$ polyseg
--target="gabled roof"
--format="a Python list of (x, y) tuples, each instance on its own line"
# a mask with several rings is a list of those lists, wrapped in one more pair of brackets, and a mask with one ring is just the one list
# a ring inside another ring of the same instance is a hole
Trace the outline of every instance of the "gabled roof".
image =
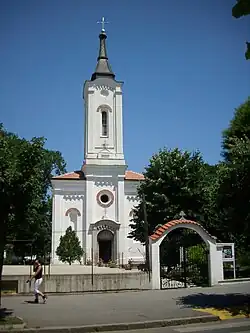
[[(86, 178), (84, 174), (85, 173), (80, 170), (78, 171), (74, 171), (69, 173), (63, 174), (59, 176), (56, 176), (51, 179), (56, 180), (86, 180)], [(126, 171), (125, 174), (125, 180), (130, 181), (139, 181), (144, 179), (144, 178), (143, 174), (131, 171)]]

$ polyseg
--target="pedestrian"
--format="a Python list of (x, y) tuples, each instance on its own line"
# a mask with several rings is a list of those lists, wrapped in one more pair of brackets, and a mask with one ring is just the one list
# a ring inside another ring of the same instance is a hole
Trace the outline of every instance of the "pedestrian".
[(37, 258), (34, 263), (34, 274), (27, 280), (27, 284), (28, 283), (32, 281), (33, 278), (34, 280), (34, 292), (35, 298), (34, 302), (37, 303), (39, 303), (39, 295), (42, 297), (43, 301), (43, 303), (46, 303), (47, 297), (47, 296), (40, 291), (39, 292), (39, 287), (42, 283), (43, 279), (43, 269), (41, 264), (39, 260)]

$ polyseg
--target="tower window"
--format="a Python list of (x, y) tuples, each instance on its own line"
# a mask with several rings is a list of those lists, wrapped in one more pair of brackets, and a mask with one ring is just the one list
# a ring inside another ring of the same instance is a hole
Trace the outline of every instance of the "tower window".
[(107, 111), (103, 111), (101, 112), (102, 124), (102, 136), (108, 136), (108, 115)]

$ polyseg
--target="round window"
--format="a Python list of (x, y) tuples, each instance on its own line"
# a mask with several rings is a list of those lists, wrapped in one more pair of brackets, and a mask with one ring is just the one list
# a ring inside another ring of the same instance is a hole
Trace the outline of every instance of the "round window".
[(97, 195), (97, 201), (99, 205), (103, 207), (107, 207), (111, 206), (114, 200), (114, 196), (112, 192), (108, 190), (101, 190)]
[(108, 195), (106, 194), (102, 194), (100, 197), (101, 202), (105, 204), (109, 202), (109, 200), (110, 200)]

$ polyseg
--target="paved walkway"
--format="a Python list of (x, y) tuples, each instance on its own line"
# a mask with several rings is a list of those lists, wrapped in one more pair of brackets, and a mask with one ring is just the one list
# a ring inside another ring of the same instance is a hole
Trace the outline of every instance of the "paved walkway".
[(94, 294), (55, 296), (50, 296), (48, 300), (47, 304), (32, 304), (24, 302), (31, 301), (32, 297), (16, 296), (3, 297), (2, 304), (3, 306), (14, 310), (15, 314), (23, 318), (30, 327), (67, 326), (75, 326), (101, 324), (122, 323), (179, 318), (204, 315), (204, 313), (192, 310), (192, 304), (184, 305), (178, 301), (183, 297), (196, 294), (199, 299), (199, 293), (214, 294), (222, 294), (239, 293), (243, 294), (250, 291), (250, 283), (243, 283), (238, 285), (219, 286), (212, 288), (198, 288), (158, 291), (129, 292)]

